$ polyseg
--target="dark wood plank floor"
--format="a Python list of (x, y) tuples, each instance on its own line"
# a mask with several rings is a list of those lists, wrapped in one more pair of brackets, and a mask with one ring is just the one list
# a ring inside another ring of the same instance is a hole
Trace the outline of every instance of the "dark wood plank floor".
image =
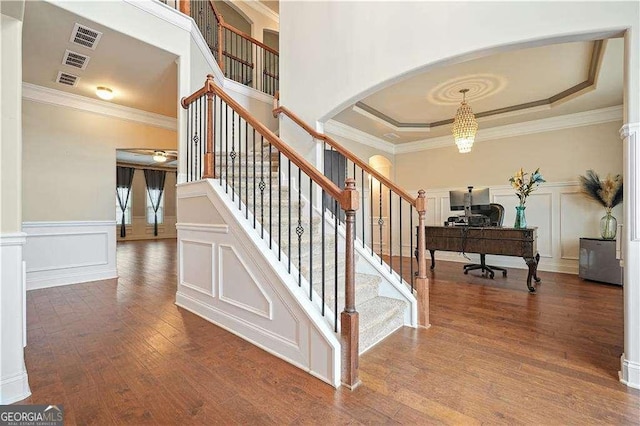
[(354, 392), (335, 389), (225, 331), (174, 305), (176, 286), (176, 240), (147, 241), (118, 244), (119, 279), (28, 292), (28, 343), (26, 361), (33, 395), (23, 403), (38, 404), (64, 404), (67, 424), (333, 424), (353, 423), (454, 424), (635, 424), (640, 419), (640, 392), (626, 388), (616, 379), (622, 347), (622, 290), (618, 287), (585, 282), (574, 276), (540, 272), (543, 281), (537, 295), (529, 295), (524, 284), (525, 271), (510, 270), (508, 278), (489, 279), (460, 273), (461, 264), (440, 262), (432, 276), (430, 330), (401, 329), (362, 356), (360, 366), (363, 385)]

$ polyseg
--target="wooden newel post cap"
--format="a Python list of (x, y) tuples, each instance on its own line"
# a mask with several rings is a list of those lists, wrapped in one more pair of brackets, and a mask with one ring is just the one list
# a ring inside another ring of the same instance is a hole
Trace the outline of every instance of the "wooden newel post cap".
[(356, 189), (356, 184), (355, 179), (351, 178), (347, 178), (345, 182), (345, 188), (342, 193), (341, 206), (343, 210), (348, 211), (352, 210), (353, 212), (359, 208), (359, 195)]
[(418, 191), (418, 197), (417, 197), (415, 206), (417, 211), (420, 212), (426, 212), (427, 206), (427, 201), (425, 195), (425, 191), (421, 189), (421, 190)]
[(214, 82), (214, 76), (211, 74), (207, 74), (207, 77), (205, 83), (206, 88), (207, 86), (207, 91), (211, 91), (213, 90)]

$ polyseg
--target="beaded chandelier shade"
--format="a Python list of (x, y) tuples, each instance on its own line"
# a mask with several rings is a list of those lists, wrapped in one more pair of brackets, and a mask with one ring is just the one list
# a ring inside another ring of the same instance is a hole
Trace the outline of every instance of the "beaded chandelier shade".
[(452, 131), (457, 146), (460, 153), (466, 153), (470, 152), (475, 138), (478, 127), (477, 121), (470, 106), (466, 103), (465, 96), (469, 89), (463, 89), (459, 91), (463, 94), (463, 100), (455, 115)]

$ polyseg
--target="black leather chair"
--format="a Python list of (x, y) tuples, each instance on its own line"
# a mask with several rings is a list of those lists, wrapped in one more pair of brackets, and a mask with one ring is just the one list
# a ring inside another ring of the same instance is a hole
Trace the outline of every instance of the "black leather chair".
[[(480, 254), (481, 264), (467, 264), (463, 266), (464, 274), (468, 274), (469, 271), (481, 269), (482, 273), (488, 272), (490, 278), (494, 278), (495, 271), (502, 271), (503, 277), (507, 277), (507, 270), (503, 268), (494, 266), (486, 265), (485, 254)], [(489, 215), (491, 226), (502, 226), (504, 217), (504, 208), (501, 204), (491, 203), (491, 209)]]

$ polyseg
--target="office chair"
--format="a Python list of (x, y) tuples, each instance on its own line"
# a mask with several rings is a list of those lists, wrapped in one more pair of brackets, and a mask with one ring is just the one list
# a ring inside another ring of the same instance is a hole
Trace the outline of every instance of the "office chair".
[[(481, 264), (467, 264), (463, 266), (464, 274), (468, 274), (468, 271), (480, 269), (483, 273), (487, 272), (492, 280), (496, 270), (502, 271), (503, 277), (507, 277), (507, 270), (503, 268), (494, 266), (487, 265), (485, 260), (486, 256), (485, 254), (480, 254)], [(491, 209), (489, 215), (491, 226), (502, 226), (504, 217), (504, 208), (501, 204), (491, 203)]]

